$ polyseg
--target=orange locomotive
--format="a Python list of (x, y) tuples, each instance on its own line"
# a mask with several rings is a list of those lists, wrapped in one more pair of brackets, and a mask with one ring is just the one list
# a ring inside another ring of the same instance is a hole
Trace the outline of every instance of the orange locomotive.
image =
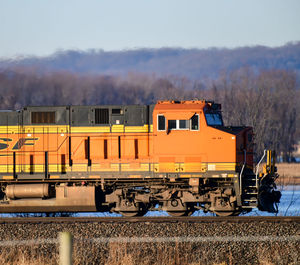
[(263, 173), (254, 172), (253, 163), (253, 133), (251, 127), (225, 127), (222, 120), (220, 104), (212, 102), (211, 101), (159, 101), (156, 105), (37, 107), (27, 107), (20, 111), (0, 111), (0, 181), (1, 187), (0, 212), (108, 211), (121, 213), (125, 216), (143, 215), (149, 210), (165, 209), (172, 216), (190, 215), (196, 210), (210, 211), (220, 215), (237, 215), (257, 207), (262, 210), (276, 212), (276, 203), (281, 199), (274, 182), (276, 178), (274, 159), (271, 152), (267, 153), (268, 162)]

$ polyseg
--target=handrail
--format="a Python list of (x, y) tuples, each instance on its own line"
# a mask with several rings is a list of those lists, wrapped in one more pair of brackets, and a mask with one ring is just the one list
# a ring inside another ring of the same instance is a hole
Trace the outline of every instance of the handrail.
[(261, 158), (256, 167), (256, 187), (258, 187), (258, 175), (259, 167), (264, 158), (266, 154), (266, 150), (264, 150), (263, 156)]
[(244, 163), (241, 170), (239, 178), (240, 184), (239, 182), (240, 186), (240, 195), (242, 195), (242, 176), (244, 169), (244, 168), (246, 164), (246, 149), (244, 149)]

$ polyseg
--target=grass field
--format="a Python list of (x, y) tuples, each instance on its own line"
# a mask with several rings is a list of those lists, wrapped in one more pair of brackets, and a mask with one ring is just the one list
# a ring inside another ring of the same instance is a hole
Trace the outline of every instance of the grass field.
[(277, 171), (280, 176), (278, 180), (277, 181), (278, 184), (285, 185), (300, 185), (300, 163), (278, 163), (277, 165), (276, 163), (277, 169)]
[[(298, 253), (300, 245), (288, 244), (288, 250), (281, 245), (274, 243), (265, 245), (258, 242), (248, 248), (247, 245), (242, 243), (243, 247), (236, 252), (237, 245), (230, 246), (228, 243), (221, 243), (216, 246), (209, 245), (205, 246), (199, 246), (191, 243), (167, 245), (165, 244), (150, 244), (134, 245), (118, 243), (110, 244), (103, 249), (91, 246), (88, 248), (79, 244), (74, 246), (73, 261), (73, 265), (86, 264), (126, 265), (150, 265), (154, 264), (171, 265), (205, 264), (218, 265), (227, 265), (238, 264), (241, 258), (245, 263), (245, 258), (242, 258), (246, 251), (249, 264), (273, 265), (282, 264), (299, 264), (299, 258)], [(44, 264), (51, 265), (59, 264), (59, 255), (57, 249), (54, 245), (50, 250), (47, 246), (40, 246), (28, 247), (20, 246), (17, 248), (1, 249), (0, 260), (0, 264), (38, 265)], [(195, 251), (200, 247), (202, 251)]]

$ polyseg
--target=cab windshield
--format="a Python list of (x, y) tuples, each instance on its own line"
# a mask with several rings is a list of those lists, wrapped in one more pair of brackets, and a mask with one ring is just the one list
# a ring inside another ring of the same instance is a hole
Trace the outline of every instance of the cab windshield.
[(208, 126), (223, 126), (223, 124), (222, 117), (220, 113), (215, 113), (209, 112), (211, 113), (205, 113), (206, 121)]

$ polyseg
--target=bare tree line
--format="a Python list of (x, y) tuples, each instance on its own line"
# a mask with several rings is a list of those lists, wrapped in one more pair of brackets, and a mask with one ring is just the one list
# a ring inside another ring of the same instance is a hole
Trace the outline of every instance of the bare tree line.
[(285, 71), (277, 70), (264, 71), (258, 74), (256, 74), (246, 69), (242, 70), (236, 71), (220, 78), (213, 84), (213, 98), (223, 103), (223, 107), (224, 119), (227, 124), (238, 125), (249, 125), (254, 128), (256, 143), (256, 151), (258, 155), (262, 153), (264, 148), (269, 148), (277, 151), (285, 162), (293, 162), (292, 153), (299, 138), (299, 118), (296, 114), (300, 111), (299, 91), (297, 88), (296, 77), (294, 73)]
[(0, 72), (0, 109), (18, 109), (30, 105), (90, 105), (113, 104), (149, 104), (165, 99), (179, 100), (201, 98), (212, 100), (222, 103), (224, 121), (226, 125), (249, 125), (254, 126), (257, 158), (261, 155), (264, 148), (271, 148), (276, 150), (283, 160), (289, 162), (293, 160), (292, 153), (297, 142), (300, 138), (299, 114), (300, 108), (299, 91), (297, 81), (297, 76), (294, 72), (282, 70), (271, 70), (261, 71), (257, 73), (252, 70), (246, 68), (223, 74), (214, 80), (207, 80), (203, 83), (190, 80), (184, 77), (172, 76), (161, 77), (135, 73), (130, 73), (126, 77), (97, 75), (81, 75), (68, 72), (60, 72), (44, 74), (39, 74), (32, 72), (7, 70)]

